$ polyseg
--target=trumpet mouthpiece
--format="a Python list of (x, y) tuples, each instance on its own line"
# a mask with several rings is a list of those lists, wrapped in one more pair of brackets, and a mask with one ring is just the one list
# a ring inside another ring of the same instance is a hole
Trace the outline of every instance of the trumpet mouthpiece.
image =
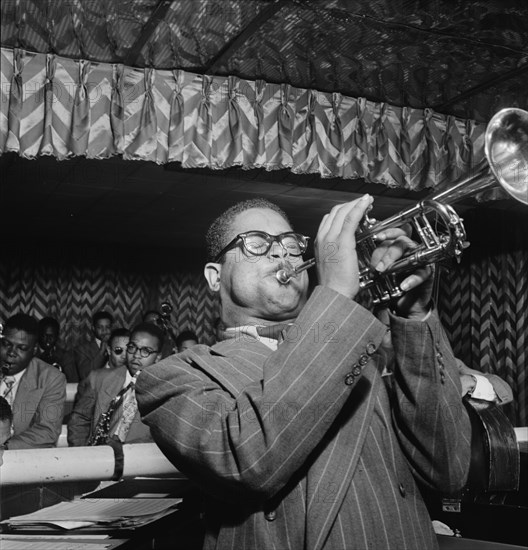
[(287, 284), (291, 279), (291, 278), (295, 276), (295, 272), (292, 270), (280, 269), (282, 270), (277, 271), (276, 276), (277, 280), (282, 284)]

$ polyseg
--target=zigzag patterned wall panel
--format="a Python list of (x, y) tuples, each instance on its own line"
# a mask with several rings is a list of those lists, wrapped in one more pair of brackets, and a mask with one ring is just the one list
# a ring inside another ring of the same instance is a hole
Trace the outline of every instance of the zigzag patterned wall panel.
[(515, 401), (504, 409), (515, 425), (524, 426), (528, 425), (528, 382), (526, 371), (528, 364), (528, 243), (522, 227), (517, 227), (518, 233), (509, 232), (493, 241), (482, 237), (466, 252), (462, 264), (444, 271), (441, 276), (438, 306), (443, 323), (456, 355), (472, 368), (498, 375), (510, 384)]
[(98, 310), (107, 310), (114, 316), (117, 326), (132, 326), (141, 320), (142, 314), (149, 309), (159, 309), (160, 302), (167, 301), (174, 307), (170, 320), (176, 334), (182, 329), (190, 329), (196, 332), (201, 341), (211, 343), (214, 339), (213, 325), (218, 313), (218, 304), (215, 296), (209, 292), (204, 280), (198, 273), (179, 271), (161, 261), (155, 268), (143, 272), (126, 265), (118, 265), (111, 251), (104, 251), (96, 257), (89, 251), (87, 256), (73, 253), (67, 262), (63, 261), (53, 251), (40, 251), (40, 253), (22, 255), (5, 253), (0, 264), (0, 320), (4, 320), (12, 314), (20, 311), (30, 313), (38, 319), (50, 315), (61, 321), (61, 339), (66, 346), (70, 347), (86, 337), (90, 330), (92, 314)]
[[(147, 309), (157, 309), (164, 300), (173, 306), (171, 320), (175, 332), (186, 329), (194, 330), (202, 343), (214, 342), (214, 324), (219, 315), (218, 298), (208, 290), (199, 267), (191, 269), (176, 266), (170, 260), (142, 258), (141, 267), (127, 257), (126, 250), (117, 260), (113, 251), (95, 249), (56, 251), (40, 249), (31, 253), (3, 251), (0, 267), (0, 322), (17, 311), (25, 311), (39, 318), (50, 314), (61, 321), (63, 342), (72, 347), (89, 332), (91, 316), (95, 310), (104, 309), (113, 313), (118, 325), (133, 326)], [(516, 401), (506, 410), (515, 425), (528, 425), (526, 364), (528, 360), (527, 342), (528, 326), (528, 248), (524, 241), (496, 253), (472, 244), (461, 265), (452, 267), (441, 275), (438, 307), (447, 333), (456, 355), (472, 368), (499, 375), (509, 383)]]

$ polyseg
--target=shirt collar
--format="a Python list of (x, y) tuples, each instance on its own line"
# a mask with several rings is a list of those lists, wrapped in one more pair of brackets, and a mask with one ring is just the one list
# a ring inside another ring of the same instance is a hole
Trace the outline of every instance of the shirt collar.
[(276, 350), (278, 346), (278, 342), (276, 339), (272, 339), (259, 335), (257, 331), (257, 327), (252, 325), (247, 325), (243, 326), (239, 326), (225, 329), (223, 334), (226, 339), (243, 339), (249, 337), (258, 340), (272, 350)]

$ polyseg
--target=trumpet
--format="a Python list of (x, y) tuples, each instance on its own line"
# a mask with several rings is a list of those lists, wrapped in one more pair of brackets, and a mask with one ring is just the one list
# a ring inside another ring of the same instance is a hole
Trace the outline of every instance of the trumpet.
[[(459, 261), (463, 252), (469, 245), (462, 219), (451, 206), (461, 200), (498, 187), (504, 189), (511, 197), (528, 206), (528, 112), (517, 108), (506, 108), (496, 113), (489, 122), (485, 134), (485, 154), (488, 166), (475, 175), (465, 179), (454, 185), (383, 221), (377, 221), (366, 215), (361, 222), (356, 235), (356, 241), (359, 269), (359, 285), (370, 292), (374, 304), (385, 303), (404, 294), (397, 282), (406, 274), (421, 266), (438, 263), (451, 258)], [(374, 235), (390, 228), (400, 227), (409, 224), (415, 229), (421, 243), (409, 254), (394, 262), (386, 272), (379, 274), (370, 265), (370, 259), (375, 247)], [(280, 284), (286, 284), (303, 271), (315, 265), (316, 260), (312, 258), (297, 266), (279, 270), (275, 275)], [(429, 220), (433, 215), (435, 221)]]

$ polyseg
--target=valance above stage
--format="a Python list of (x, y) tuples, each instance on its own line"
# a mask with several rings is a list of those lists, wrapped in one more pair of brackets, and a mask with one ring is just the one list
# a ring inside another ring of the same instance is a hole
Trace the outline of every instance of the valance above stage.
[(0, 153), (12, 151), (26, 158), (50, 155), (62, 160), (74, 156), (101, 159), (119, 155), (128, 160), (145, 160), (163, 164), (177, 161), (185, 168), (225, 169), (236, 166), (245, 168), (288, 169), (295, 173), (320, 174), (323, 178), (359, 179), (392, 187), (418, 191), (459, 179), (484, 162), (484, 136), (486, 125), (436, 113), (429, 109), (403, 108), (340, 95), (233, 77), (199, 75), (181, 70), (138, 69), (119, 64), (99, 63), (13, 49), (1, 48)]

